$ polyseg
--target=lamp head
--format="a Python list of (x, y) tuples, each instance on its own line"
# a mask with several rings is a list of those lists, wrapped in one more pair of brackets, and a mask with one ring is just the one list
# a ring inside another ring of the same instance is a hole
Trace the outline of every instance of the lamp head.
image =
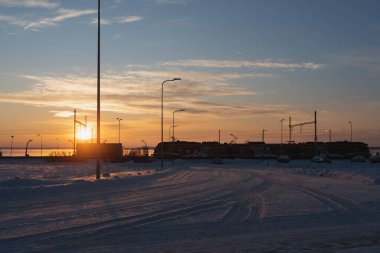
[(172, 81), (178, 81), (182, 79), (180, 78), (176, 78), (172, 79)]

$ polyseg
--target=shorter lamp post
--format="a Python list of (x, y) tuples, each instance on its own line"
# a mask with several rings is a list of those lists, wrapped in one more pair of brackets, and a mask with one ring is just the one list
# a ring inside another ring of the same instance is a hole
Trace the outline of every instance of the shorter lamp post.
[(352, 133), (353, 125), (351, 121), (347, 122), (350, 124), (350, 141), (352, 144), (353, 140)]
[(171, 133), (171, 129), (173, 129), (173, 134), (174, 132), (174, 128), (178, 126), (176, 125), (174, 126), (170, 126), (169, 129), (169, 134), (168, 132), (169, 136), (168, 138), (170, 143), (170, 140), (173, 140), (173, 137)]
[(172, 124), (173, 122), (172, 127), (173, 127), (172, 142), (176, 141), (175, 140), (174, 128), (175, 128), (174, 122), (176, 121), (174, 121), (175, 117), (175, 113), (178, 112), (182, 112), (187, 110), (184, 109), (179, 109), (181, 110), (177, 110), (173, 111), (173, 120)]
[(29, 139), (26, 145), (25, 151), (25, 155), (26, 157), (29, 156), (28, 153), (28, 147), (29, 143), (33, 140), (31, 139)]
[(264, 144), (265, 140), (265, 132), (268, 130), (264, 129), (262, 131), (262, 141)]
[(119, 143), (121, 143), (120, 140), (120, 123), (122, 119), (120, 118), (115, 118), (118, 120), (119, 126), (119, 133), (118, 140), (119, 138)]
[(59, 142), (59, 138), (56, 138), (57, 144), (57, 149), (59, 152), (60, 147)]
[(11, 145), (10, 152), (10, 156), (12, 156), (13, 147), (13, 143), (14, 137), (12, 134), (11, 139)]
[(280, 136), (281, 142), (280, 141), (281, 144), (281, 148), (282, 150), (283, 140), (283, 123), (285, 119), (284, 118), (280, 120), (281, 126), (281, 138)]
[(37, 136), (40, 136), (40, 155), (42, 158), (42, 134), (37, 134)]
[(164, 161), (163, 163), (164, 156), (164, 152), (163, 131), (163, 94), (164, 96), (163, 89), (165, 83), (168, 82), (180, 81), (182, 79), (180, 78), (172, 78), (174, 79), (169, 79), (162, 82), (161, 86), (161, 158), (161, 170), (165, 169), (164, 168)]

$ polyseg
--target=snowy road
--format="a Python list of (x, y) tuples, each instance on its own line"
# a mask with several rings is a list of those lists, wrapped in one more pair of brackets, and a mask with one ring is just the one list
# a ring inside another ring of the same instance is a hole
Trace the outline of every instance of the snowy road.
[(201, 163), (170, 170), (136, 180), (113, 180), (97, 182), (80, 182), (69, 184), (38, 187), (0, 187), (1, 214), (0, 223), (0, 252), (299, 252), (303, 251), (322, 252), (380, 252), (380, 186), (356, 181), (285, 173), (277, 168), (267, 168), (253, 164), (237, 164), (213, 165)]

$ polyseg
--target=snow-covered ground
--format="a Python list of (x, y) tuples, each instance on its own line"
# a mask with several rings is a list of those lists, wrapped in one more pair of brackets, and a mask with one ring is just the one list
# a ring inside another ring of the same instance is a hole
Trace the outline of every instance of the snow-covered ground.
[(2, 159), (0, 165), (0, 252), (337, 252), (341, 253), (380, 252), (380, 164), (354, 163), (347, 161), (334, 161), (330, 164), (317, 164), (304, 160), (292, 161), (288, 164), (280, 164), (275, 161), (233, 160), (224, 160), (222, 165), (215, 165), (209, 160), (180, 160), (166, 163), (165, 171), (158, 171), (159, 162), (148, 164), (108, 164), (104, 166), (111, 176), (99, 181), (94, 180), (94, 163), (50, 163), (41, 161), (7, 160)]

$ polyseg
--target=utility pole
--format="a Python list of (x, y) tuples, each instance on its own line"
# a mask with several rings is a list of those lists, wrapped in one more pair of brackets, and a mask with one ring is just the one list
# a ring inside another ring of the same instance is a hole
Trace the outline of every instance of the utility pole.
[(230, 134), (230, 137), (231, 135), (234, 139), (229, 142), (232, 144), (236, 144), (236, 140), (239, 138), (237, 137), (233, 134)]
[(283, 123), (285, 119), (281, 119), (280, 121), (281, 125), (281, 133), (279, 134), (281, 134), (280, 138), (281, 148), (282, 150), (283, 140)]
[(10, 155), (12, 158), (13, 145), (13, 141), (14, 137), (12, 134), (11, 139), (11, 148)]
[(315, 148), (316, 150), (317, 142), (317, 113), (318, 112), (314, 111), (314, 121), (304, 122), (296, 124), (292, 124), (291, 121), (291, 117), (289, 117), (289, 143), (293, 142), (292, 141), (292, 131), (294, 127), (300, 126), (302, 130), (303, 125), (314, 124), (314, 138)]
[(291, 117), (289, 117), (289, 139), (288, 143), (290, 144), (292, 141), (292, 130)]
[(265, 142), (265, 138), (263, 137), (265, 137), (265, 133), (267, 130), (266, 129), (262, 129), (262, 142), (264, 143)]
[(100, 153), (100, 0), (98, 0), (98, 34), (97, 59), (97, 146), (96, 167), (96, 179), (100, 180), (100, 169), (101, 171), (100, 158), (101, 154)]
[(353, 126), (352, 121), (347, 122), (350, 124), (350, 140), (351, 144), (353, 142), (352, 131), (353, 127), (352, 124)]
[(317, 113), (318, 112), (314, 111), (314, 128), (315, 132), (314, 135), (315, 151), (315, 155), (317, 155), (317, 140), (318, 142), (317, 135)]

